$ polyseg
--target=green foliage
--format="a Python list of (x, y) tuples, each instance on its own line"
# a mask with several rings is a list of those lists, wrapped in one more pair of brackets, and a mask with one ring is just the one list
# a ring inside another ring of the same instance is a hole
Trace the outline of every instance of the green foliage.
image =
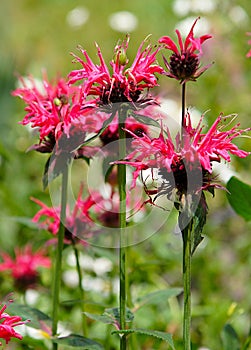
[(180, 288), (168, 288), (170, 289), (162, 290), (161, 290), (144, 295), (143, 296), (138, 298), (135, 303), (135, 310), (137, 310), (140, 308), (150, 304), (153, 305), (157, 305), (163, 301), (163, 300), (167, 300), (170, 298), (178, 296), (182, 291), (182, 289)]
[(133, 116), (135, 120), (146, 125), (153, 126), (153, 127), (157, 127), (159, 130), (160, 126), (158, 121), (157, 123), (157, 121), (146, 116), (134, 113), (133, 112)]
[(173, 345), (172, 335), (167, 333), (162, 332), (153, 330), (145, 329), (131, 328), (133, 329), (130, 329), (114, 331), (111, 333), (117, 334), (121, 334), (128, 335), (133, 333), (143, 335), (145, 335), (159, 339), (168, 343), (169, 346), (174, 350), (175, 350), (174, 343)]
[(236, 332), (233, 327), (229, 324), (225, 324), (224, 328), (221, 335), (223, 344), (223, 350), (240, 350), (240, 344), (237, 333)]
[(187, 234), (187, 230), (191, 230), (191, 254), (193, 254), (198, 246), (203, 240), (202, 232), (206, 222), (206, 218), (208, 213), (208, 209), (204, 192), (202, 190), (202, 193), (198, 195), (192, 196), (186, 196), (184, 208), (178, 203), (179, 217), (179, 225), (182, 231), (183, 239), (186, 239)]
[[(104, 313), (101, 315), (92, 314), (87, 312), (85, 312), (85, 315), (90, 318), (94, 320), (99, 321), (106, 324), (112, 324), (116, 326), (119, 324), (120, 318), (119, 312), (119, 308), (108, 308), (110, 309), (105, 309)], [(132, 322), (132, 321), (134, 318), (134, 316), (132, 312), (127, 308), (126, 311), (126, 317), (125, 321), (128, 322)]]
[(243, 182), (236, 177), (234, 176), (228, 181), (227, 185), (227, 189), (228, 191), (227, 196), (228, 200), (232, 207), (236, 212), (236, 213), (242, 217), (247, 221), (251, 221), (251, 186)]
[(28, 306), (16, 303), (11, 303), (8, 307), (8, 311), (14, 315), (18, 315), (24, 320), (29, 320), (28, 326), (33, 328), (40, 329), (47, 331), (49, 330), (51, 323), (51, 318), (39, 310)]
[(43, 177), (42, 176), (43, 187), (44, 191), (46, 189), (49, 183), (50, 183), (65, 171), (65, 170), (69, 165), (73, 157), (73, 153), (66, 151), (59, 152), (59, 154), (56, 154), (56, 152), (53, 152), (46, 162)]
[(192, 254), (193, 254), (198, 246), (202, 241), (203, 239), (202, 235), (203, 229), (206, 223), (206, 218), (208, 213), (208, 209), (204, 192), (202, 192), (200, 200), (195, 211), (194, 215), (192, 219), (192, 246), (191, 250)]
[(76, 348), (76, 347), (83, 350), (101, 350), (105, 348), (102, 345), (95, 341), (79, 335), (73, 334), (70, 335), (65, 337), (60, 337), (56, 339), (53, 339), (53, 342), (58, 344)]

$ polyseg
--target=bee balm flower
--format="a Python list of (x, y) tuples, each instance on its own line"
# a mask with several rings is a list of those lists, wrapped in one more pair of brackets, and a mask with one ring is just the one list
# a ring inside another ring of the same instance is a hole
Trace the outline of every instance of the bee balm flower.
[(153, 48), (150, 44), (143, 49), (146, 39), (142, 42), (138, 50), (135, 58), (131, 66), (127, 68), (128, 62), (126, 54), (129, 41), (129, 36), (123, 42), (115, 47), (114, 57), (110, 64), (112, 68), (112, 73), (110, 73), (102, 55), (100, 48), (96, 44), (100, 64), (94, 64), (84, 49), (79, 48), (85, 59), (84, 60), (73, 54), (75, 60), (82, 65), (82, 69), (72, 71), (69, 75), (69, 83), (72, 84), (80, 80), (83, 80), (83, 91), (84, 97), (89, 96), (98, 96), (94, 99), (98, 105), (123, 102), (139, 102), (143, 90), (151, 88), (158, 85), (155, 73), (163, 73), (163, 68), (156, 63), (156, 56), (161, 47)]
[(164, 60), (165, 64), (168, 70), (169, 71), (165, 74), (170, 77), (179, 80), (182, 84), (190, 80), (195, 81), (210, 65), (200, 68), (200, 56), (202, 53), (202, 45), (206, 40), (211, 38), (212, 36), (208, 34), (195, 38), (193, 31), (196, 24), (199, 18), (199, 16), (194, 22), (187, 37), (183, 42), (180, 31), (176, 29), (176, 33), (178, 37), (179, 49), (173, 40), (169, 36), (164, 36), (159, 39), (159, 43), (164, 44), (165, 48), (172, 51), (173, 53), (168, 61), (165, 57)]
[(51, 263), (49, 257), (45, 256), (42, 251), (33, 253), (30, 245), (27, 245), (23, 250), (19, 249), (16, 249), (15, 254), (15, 258), (13, 258), (6, 253), (1, 253), (2, 259), (4, 260), (0, 264), (0, 271), (10, 271), (16, 287), (20, 290), (25, 290), (28, 288), (34, 288), (39, 278), (39, 273), (38, 271), (40, 267), (50, 268)]
[(31, 76), (28, 80), (20, 77), (21, 86), (12, 92), (12, 95), (19, 97), (26, 103), (25, 111), (27, 112), (20, 124), (26, 125), (29, 124), (33, 128), (38, 131), (40, 142), (34, 145), (30, 148), (43, 153), (51, 153), (56, 145), (56, 148), (69, 153), (83, 143), (87, 132), (95, 132), (98, 126), (96, 122), (88, 117), (89, 105), (87, 106), (83, 98), (82, 87), (69, 86), (63, 78), (57, 78), (54, 82), (50, 82), (44, 73), (43, 81), (40, 87)]
[[(245, 130), (238, 129), (238, 124), (228, 130), (224, 130), (221, 124), (226, 118), (221, 115), (217, 118), (207, 133), (202, 133), (202, 117), (196, 128), (192, 127), (189, 113), (185, 120), (185, 131), (182, 143), (178, 133), (174, 142), (168, 129), (164, 132), (163, 128), (158, 138), (151, 138), (146, 135), (139, 137), (134, 135), (135, 139), (132, 142), (133, 151), (124, 160), (116, 162), (130, 165), (135, 168), (132, 187), (136, 185), (136, 181), (142, 170), (151, 169), (157, 169), (159, 174), (163, 181), (162, 186), (154, 193), (159, 195), (166, 193), (170, 199), (174, 191), (175, 191), (180, 201), (182, 195), (187, 195), (188, 191), (192, 189), (194, 195), (201, 190), (207, 189), (212, 191), (214, 187), (221, 187), (212, 183), (213, 162), (220, 162), (222, 159), (228, 162), (231, 162), (230, 153), (244, 159), (249, 153), (238, 148), (232, 141), (249, 129)], [(190, 178), (190, 184), (188, 183)], [(191, 188), (188, 188), (189, 184)]]

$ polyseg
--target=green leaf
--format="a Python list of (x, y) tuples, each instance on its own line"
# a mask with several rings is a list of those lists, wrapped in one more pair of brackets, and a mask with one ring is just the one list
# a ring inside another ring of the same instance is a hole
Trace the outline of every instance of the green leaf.
[(230, 204), (237, 214), (243, 217), (246, 221), (250, 221), (251, 219), (251, 186), (247, 184), (244, 183), (237, 178), (233, 176), (234, 177), (231, 177), (226, 186), (228, 191), (227, 196), (228, 200)]
[[(134, 329), (119, 330), (113, 331), (112, 334), (123, 334), (127, 335), (133, 333), (154, 337), (164, 341), (168, 343), (169, 347), (170, 345), (172, 349), (175, 350), (171, 334), (159, 331), (153, 330), (144, 329), (138, 328), (132, 328)], [(233, 348), (232, 350), (234, 350)]]
[(20, 316), (23, 320), (31, 320), (29, 321), (31, 322), (27, 323), (27, 326), (37, 329), (41, 329), (47, 331), (48, 331), (48, 326), (50, 329), (51, 321), (50, 317), (45, 314), (39, 310), (28, 306), (15, 303), (12, 303), (8, 305), (8, 312), (11, 314)]
[(250, 349), (251, 340), (251, 336), (249, 336), (245, 341), (245, 342), (242, 348), (240, 349), (242, 350), (246, 350)]
[[(30, 350), (34, 349), (39, 350), (48, 350), (48, 344), (45, 345), (45, 343), (44, 339), (39, 339), (31, 338), (31, 336), (28, 336), (24, 335), (22, 341), (23, 346), (25, 346), (25, 350)], [(22, 349), (24, 349), (23, 347)]]
[(111, 165), (110, 163), (118, 159), (117, 158), (116, 156), (108, 156), (104, 158), (102, 166), (103, 175), (106, 183), (108, 179), (110, 174), (111, 174), (112, 170), (114, 166), (113, 164)]
[(50, 182), (54, 180), (56, 178), (61, 174), (63, 173), (66, 168), (70, 163), (74, 155), (72, 153), (63, 151), (57, 154), (53, 153), (51, 155), (46, 162), (43, 176), (42, 180), (43, 184), (43, 189), (45, 190)]
[(240, 350), (240, 344), (237, 333), (236, 332), (233, 327), (229, 324), (226, 324), (224, 327), (222, 332), (221, 335), (223, 346), (223, 350)]
[(42, 179), (43, 187), (44, 191), (47, 187), (49, 182), (48, 177), (49, 165), (50, 167), (51, 155), (46, 162)]
[[(94, 320), (99, 321), (106, 324), (111, 324), (118, 325), (120, 322), (120, 317), (119, 308), (107, 308), (109, 309), (105, 309), (104, 313), (101, 315), (93, 314), (86, 312), (84, 312), (85, 315), (90, 318)], [(127, 322), (131, 322), (134, 318), (134, 316), (132, 312), (127, 308), (126, 311), (126, 317), (125, 321)]]
[(168, 288), (170, 289), (161, 290), (145, 295), (137, 299), (136, 302), (135, 308), (138, 310), (138, 309), (147, 304), (150, 304), (155, 305), (160, 303), (161, 302), (165, 301), (170, 298), (179, 295), (182, 291), (184, 289), (180, 288)]
[(68, 335), (70, 336), (55, 338), (57, 339), (53, 339), (53, 343), (55, 343), (65, 345), (72, 347), (79, 347), (83, 350), (101, 350), (105, 348), (102, 345), (95, 341), (79, 335), (73, 334)]
[(208, 211), (208, 209), (205, 196), (203, 192), (202, 192), (200, 200), (195, 211), (194, 216), (192, 220), (192, 246), (191, 253), (193, 254), (198, 246), (201, 242), (203, 240), (203, 236), (201, 234), (203, 230), (203, 228), (206, 222), (206, 218)]
[(150, 125), (155, 127), (160, 128), (160, 126), (159, 122), (149, 117), (142, 115), (134, 113), (132, 114), (134, 115), (132, 115), (135, 120), (143, 124)]
[(204, 226), (206, 222), (206, 218), (208, 211), (208, 209), (204, 192), (202, 191), (198, 203), (198, 194), (190, 197), (186, 196), (186, 202), (183, 210), (179, 204), (178, 211), (179, 209), (179, 225), (182, 231), (183, 239), (186, 239), (187, 234), (187, 230), (191, 230), (191, 254), (193, 254), (198, 246), (201, 242), (203, 240), (203, 236), (201, 235)]

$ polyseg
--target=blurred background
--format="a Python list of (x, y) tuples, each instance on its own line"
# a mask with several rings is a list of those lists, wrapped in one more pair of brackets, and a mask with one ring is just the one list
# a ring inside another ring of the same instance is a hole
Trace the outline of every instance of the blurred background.
[[(17, 85), (17, 75), (32, 75), (40, 80), (44, 68), (51, 80), (58, 74), (66, 77), (71, 70), (78, 67), (72, 63), (70, 52), (78, 53), (76, 46), (80, 45), (87, 50), (91, 58), (97, 62), (95, 42), (99, 44), (106, 62), (112, 60), (114, 45), (129, 32), (131, 36), (128, 52), (129, 59), (133, 59), (139, 45), (147, 35), (151, 34), (151, 42), (156, 43), (160, 36), (168, 35), (176, 40), (175, 28), (179, 28), (186, 35), (197, 15), (201, 17), (195, 29), (195, 34), (212, 34), (214, 38), (207, 41), (204, 46), (203, 64), (214, 63), (197, 82), (188, 84), (187, 104), (200, 113), (206, 113), (209, 126), (222, 111), (225, 115), (236, 113), (243, 128), (250, 127), (251, 117), (250, 105), (251, 87), (251, 60), (245, 57), (250, 48), (246, 32), (251, 32), (251, 0), (157, 0), (123, 0), (119, 1), (55, 0), (1, 0), (0, 7), (0, 164), (0, 204), (1, 208), (0, 223), (0, 250), (12, 253), (13, 247), (34, 240), (34, 245), (39, 247), (47, 235), (34, 229), (29, 221), (39, 208), (29, 199), (31, 195), (49, 204), (49, 192), (43, 191), (41, 178), (47, 156), (25, 150), (34, 143), (34, 137), (30, 131), (17, 123), (24, 118), (23, 103), (9, 94)], [(194, 319), (194, 337), (198, 345), (214, 350), (221, 349), (220, 331), (228, 320), (234, 325), (242, 340), (248, 334), (251, 307), (251, 237), (251, 226), (233, 212), (226, 200), (225, 191), (217, 191), (215, 198), (208, 197), (210, 213), (204, 230), (205, 238), (193, 259)], [(150, 239), (132, 249), (131, 280), (137, 293), (141, 293), (145, 286), (150, 290), (171, 286), (181, 286), (181, 249), (180, 238), (173, 233), (173, 222), (161, 229)], [(139, 312), (139, 326), (177, 332), (179, 338), (180, 331), (176, 323), (179, 316), (170, 314), (159, 317), (160, 308), (156, 306)], [(174, 119), (179, 107), (180, 89), (176, 81), (160, 76), (160, 89), (155, 92), (167, 99), (166, 105), (167, 111)], [(251, 160), (247, 158), (232, 160), (239, 178), (250, 184)], [(0, 295), (4, 295), (12, 286), (0, 276)], [(247, 137), (237, 141), (240, 148), (251, 150), (251, 142)], [(229, 174), (228, 170), (223, 175), (227, 181)], [(150, 345), (146, 345), (144, 349), (151, 349)], [(163, 62), (160, 54), (158, 60)]]

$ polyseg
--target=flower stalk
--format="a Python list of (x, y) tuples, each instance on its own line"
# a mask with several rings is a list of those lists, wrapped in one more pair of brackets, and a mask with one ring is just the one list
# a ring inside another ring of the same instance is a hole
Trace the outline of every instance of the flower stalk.
[(192, 242), (192, 227), (191, 222), (182, 230), (183, 248), (183, 284), (184, 294), (183, 317), (183, 340), (184, 350), (191, 350), (191, 260), (192, 256), (191, 252)]
[(182, 86), (182, 94), (181, 98), (182, 106), (182, 114), (181, 127), (182, 131), (181, 129), (181, 135), (183, 135), (185, 126), (185, 118), (186, 110), (185, 112), (186, 106), (186, 83), (183, 83)]
[[(61, 202), (60, 223), (58, 234), (57, 248), (56, 253), (56, 258), (54, 270), (53, 281), (53, 285), (52, 308), (52, 334), (54, 337), (57, 333), (58, 325), (58, 320), (59, 298), (61, 282), (62, 262), (62, 254), (64, 241), (65, 229), (66, 210), (67, 200), (68, 175), (68, 168), (66, 165), (62, 171)], [(53, 343), (53, 350), (57, 350), (59, 346), (55, 343)]]
[[(126, 237), (125, 233), (126, 223), (126, 168), (125, 164), (118, 164), (118, 181), (120, 202), (119, 219), (119, 229), (120, 233), (119, 248), (119, 267), (120, 289), (119, 303), (120, 315), (120, 329), (125, 329), (126, 319), (126, 290), (127, 286), (126, 279)], [(119, 159), (124, 159), (126, 154), (126, 136), (124, 128), (125, 128), (125, 121), (123, 116), (123, 112), (124, 111), (120, 110), (119, 115)], [(122, 335), (120, 339), (120, 350), (126, 350), (126, 336)]]
[[(191, 250), (192, 245), (191, 238), (192, 240), (191, 224), (191, 220), (182, 231), (183, 247), (183, 290), (184, 294), (183, 317), (183, 340), (184, 350), (191, 350), (191, 334), (190, 336), (191, 328)], [(182, 108), (181, 131), (181, 138), (182, 146), (184, 146), (184, 135), (186, 123), (185, 117), (186, 99), (186, 85), (185, 81), (182, 85), (182, 94), (181, 98)]]

